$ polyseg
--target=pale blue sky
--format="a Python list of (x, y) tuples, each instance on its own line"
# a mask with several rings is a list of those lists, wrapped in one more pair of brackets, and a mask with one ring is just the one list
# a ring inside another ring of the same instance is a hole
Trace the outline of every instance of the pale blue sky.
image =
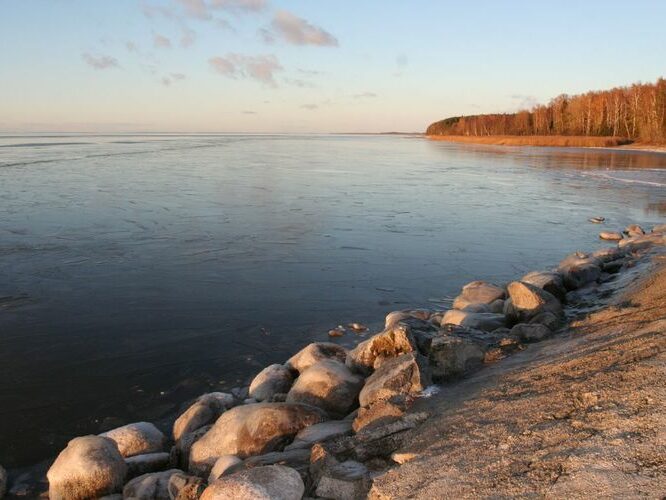
[(489, 1), (195, 0), (0, 0), (0, 131), (347, 132), (422, 131), (429, 122), (451, 115), (511, 111), (521, 106), (546, 101), (561, 93), (574, 93), (666, 77), (666, 1)]

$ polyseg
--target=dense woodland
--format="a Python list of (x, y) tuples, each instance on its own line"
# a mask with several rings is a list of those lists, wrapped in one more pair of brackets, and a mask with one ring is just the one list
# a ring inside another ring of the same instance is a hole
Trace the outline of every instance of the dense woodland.
[(453, 117), (431, 124), (425, 132), (429, 135), (461, 135), (470, 136), (515, 135), (615, 136), (648, 143), (666, 143), (666, 79), (660, 78), (656, 83), (650, 84), (637, 83), (627, 87), (619, 87), (603, 91), (593, 91), (578, 95), (560, 95), (552, 100), (546, 105), (538, 105), (531, 109), (511, 114), (490, 114)]

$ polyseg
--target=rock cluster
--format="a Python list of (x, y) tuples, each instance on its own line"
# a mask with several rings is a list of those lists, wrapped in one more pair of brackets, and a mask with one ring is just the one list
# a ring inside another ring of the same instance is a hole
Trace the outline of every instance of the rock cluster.
[[(407, 310), (387, 314), (384, 330), (365, 339), (350, 351), (329, 341), (309, 344), (283, 364), (272, 364), (259, 372), (248, 387), (234, 389), (229, 393), (214, 392), (200, 396), (176, 419), (169, 438), (153, 424), (145, 422), (132, 423), (95, 436), (78, 437), (69, 442), (48, 471), (49, 496), (53, 499), (121, 498), (146, 499), (272, 499), (297, 500), (306, 496), (339, 499), (365, 498), (372, 485), (373, 472), (416, 458), (398, 451), (411, 431), (429, 415), (410, 411), (413, 402), (432, 384), (460, 377), (556, 333), (566, 320), (565, 305), (575, 299), (580, 289), (608, 279), (630, 261), (632, 254), (653, 245), (666, 245), (666, 225), (656, 227), (649, 233), (633, 224), (626, 228), (617, 245), (588, 254), (578, 252), (565, 258), (556, 269), (532, 272), (504, 286), (476, 280), (463, 287), (449, 311)], [(6, 487), (6, 474), (0, 466), (0, 498)]]

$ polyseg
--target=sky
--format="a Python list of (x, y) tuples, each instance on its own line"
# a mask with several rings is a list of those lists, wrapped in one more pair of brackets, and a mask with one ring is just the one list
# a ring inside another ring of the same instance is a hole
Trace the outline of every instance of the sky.
[(294, 133), (423, 131), (429, 123), (448, 116), (511, 111), (545, 102), (558, 95), (598, 90), (666, 76), (666, 0), (623, 1), (377, 0), (0, 0), (0, 132), (209, 132)]

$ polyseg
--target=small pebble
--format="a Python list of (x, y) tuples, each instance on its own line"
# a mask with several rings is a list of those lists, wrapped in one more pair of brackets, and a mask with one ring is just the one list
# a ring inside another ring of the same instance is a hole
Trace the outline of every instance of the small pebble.
[(329, 330), (328, 335), (331, 337), (339, 337), (344, 335), (345, 331), (338, 328), (334, 328), (336, 329)]
[(598, 217), (593, 217), (589, 219), (588, 220), (593, 223), (600, 224), (604, 222), (606, 218), (597, 216)]
[(348, 326), (349, 328), (358, 333), (363, 332), (368, 330), (368, 327), (362, 324), (358, 323), (350, 323)]

